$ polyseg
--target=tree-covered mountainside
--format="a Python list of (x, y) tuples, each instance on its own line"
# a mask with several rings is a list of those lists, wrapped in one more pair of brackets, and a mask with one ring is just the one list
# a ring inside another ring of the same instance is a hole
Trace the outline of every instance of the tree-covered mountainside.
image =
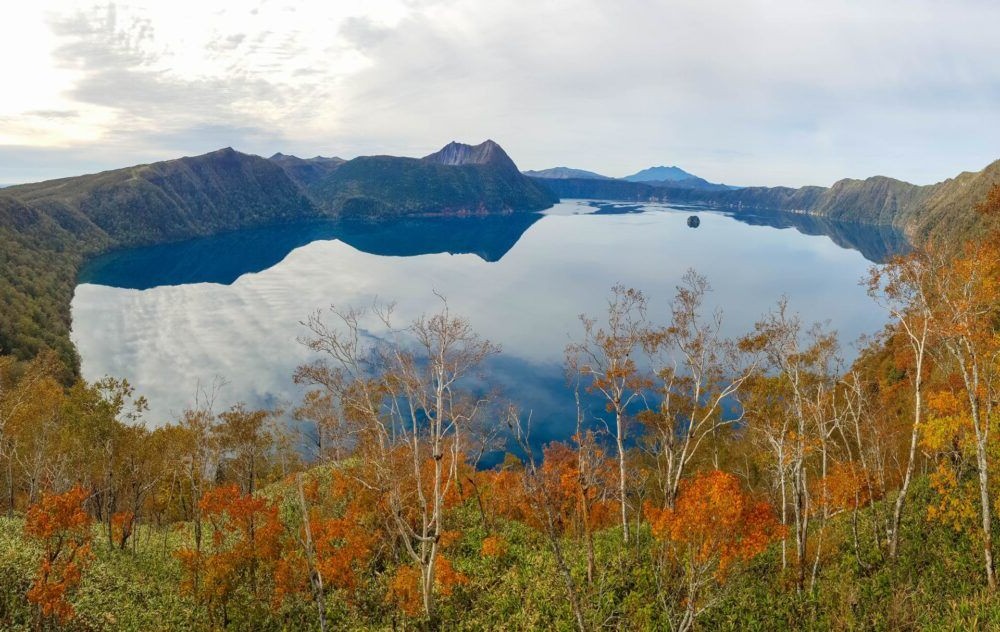
[(108, 243), (98, 238), (91, 241), (69, 231), (45, 213), (0, 194), (0, 348), (5, 353), (15, 353), (21, 360), (33, 357), (47, 347), (56, 351), (66, 366), (76, 369), (77, 363), (76, 353), (69, 338), (70, 324), (69, 307), (76, 281), (75, 274), (86, 253), (95, 251)]
[(541, 210), (558, 200), (549, 190), (524, 177), (500, 147), (490, 141), (474, 147), (455, 143), (424, 159), (381, 157), (359, 158), (346, 162), (338, 158), (301, 159), (280, 154), (267, 159), (226, 148), (202, 155), (86, 175), (4, 188), (0, 196), (0, 300), (5, 308), (0, 314), (0, 352), (30, 358), (46, 347), (56, 350), (72, 373), (79, 363), (69, 338), (70, 320), (69, 308), (78, 269), (85, 260), (115, 249), (172, 242), (223, 232), (285, 223), (326, 216), (357, 216), (370, 220), (419, 214), (488, 213)]
[(279, 152), (271, 156), (269, 160), (281, 166), (293, 181), (301, 187), (308, 187), (328, 174), (346, 161), (342, 158), (317, 156), (312, 158), (305, 159), (290, 155), (283, 154)]
[(738, 189), (715, 190), (684, 188), (666, 183), (662, 186), (652, 186), (648, 183), (637, 183), (583, 179), (547, 180), (543, 183), (563, 198), (606, 199), (629, 201), (651, 201), (690, 204), (703, 204), (736, 211), (753, 210), (777, 210), (815, 214), (833, 219), (873, 224), (893, 225), (901, 229), (912, 239), (919, 241), (927, 238), (958, 239), (974, 236), (983, 230), (982, 220), (973, 210), (977, 202), (984, 197), (992, 186), (1000, 182), (1000, 160), (977, 172), (968, 172), (936, 184), (921, 186), (882, 176), (871, 177), (864, 180), (850, 179), (840, 180), (830, 187), (808, 186), (799, 188), (779, 187), (750, 187)]
[(472, 214), (543, 210), (559, 200), (549, 189), (521, 174), (513, 162), (495, 142), (487, 141), (476, 146), (451, 143), (440, 151), (420, 159), (380, 156), (359, 157), (341, 164), (324, 176), (306, 185), (305, 190), (319, 208), (336, 215), (383, 217), (419, 214)]
[(318, 215), (317, 211), (281, 167), (260, 157), (243, 154), (228, 148), (207, 154), (89, 175), (9, 188), (3, 192), (52, 216), (72, 222), (70, 229), (75, 233), (86, 231), (103, 233), (117, 246), (145, 245), (194, 237), (223, 231), (293, 220)]

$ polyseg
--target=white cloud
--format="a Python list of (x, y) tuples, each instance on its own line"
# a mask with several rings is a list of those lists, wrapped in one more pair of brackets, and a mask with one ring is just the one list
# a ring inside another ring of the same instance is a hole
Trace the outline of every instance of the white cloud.
[[(992, 26), (1000, 22), (1000, 6), (990, 2), (807, 0), (680, 0), (671, 2), (580, 0), (407, 1), (395, 0), (325, 2), (188, 0), (147, 2), (116, 4), (50, 3), (39, 8), (17, 6), (0, 26), (0, 55), (22, 62), (7, 65), (8, 84), (19, 88), (0, 95), (0, 182), (10, 179), (9, 156), (44, 147), (114, 156), (120, 164), (211, 150), (222, 144), (265, 154), (278, 150), (302, 154), (427, 153), (453, 138), (476, 141), (490, 136), (502, 143), (524, 169), (566, 164), (619, 176), (651, 164), (674, 163), (709, 179), (742, 184), (826, 184), (839, 177), (883, 173), (926, 183), (982, 166), (1000, 155), (1000, 68), (995, 62), (1000, 48)], [(66, 175), (78, 166), (53, 152), (51, 166), (37, 169), (37, 175)]]

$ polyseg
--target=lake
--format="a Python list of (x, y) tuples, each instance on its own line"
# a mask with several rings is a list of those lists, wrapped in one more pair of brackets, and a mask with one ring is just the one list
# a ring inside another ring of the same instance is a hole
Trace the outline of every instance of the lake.
[[(87, 380), (109, 375), (127, 378), (150, 401), (149, 424), (175, 419), (194, 399), (198, 388), (221, 376), (228, 382), (217, 398), (218, 410), (240, 400), (254, 407), (297, 403), (302, 391), (290, 380), (295, 367), (314, 357), (296, 340), (308, 332), (300, 323), (313, 311), (330, 306), (367, 306), (376, 298), (394, 301), (399, 325), (441, 305), (434, 292), (447, 297), (452, 312), (468, 317), (476, 331), (504, 348), (488, 369), (490, 378), (524, 410), (533, 410), (533, 443), (568, 438), (575, 421), (572, 393), (566, 388), (563, 367), (564, 348), (582, 334), (578, 315), (601, 313), (612, 285), (620, 283), (643, 290), (650, 298), (650, 316), (666, 321), (677, 282), (689, 267), (708, 277), (713, 289), (707, 303), (725, 311), (725, 333), (734, 336), (744, 333), (784, 295), (806, 323), (825, 320), (840, 333), (845, 359), (854, 357), (853, 340), (879, 330), (887, 319), (858, 283), (872, 264), (906, 248), (905, 240), (892, 228), (828, 222), (808, 215), (781, 213), (730, 214), (716, 211), (665, 206), (565, 201), (545, 213), (486, 217), (410, 219), (381, 224), (326, 221), (236, 232), (180, 243), (113, 253), (92, 261), (81, 274), (72, 305), (73, 339), (82, 357), (82, 373)], [(701, 221), (697, 227), (688, 226), (692, 214)]]

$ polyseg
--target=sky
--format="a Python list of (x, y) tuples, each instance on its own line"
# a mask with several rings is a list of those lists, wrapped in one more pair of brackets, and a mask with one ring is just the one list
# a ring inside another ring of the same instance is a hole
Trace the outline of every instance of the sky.
[(889, 175), (922, 185), (978, 169), (1000, 157), (1000, 3), (990, 0), (654, 0), (183, 0), (104, 3), (39, 0), (6, 3), (0, 23), (0, 184), (35, 181), (208, 152), (226, 146), (261, 155), (426, 155), (452, 140), (474, 143), (490, 138), (500, 143), (523, 170), (567, 165), (620, 177), (652, 165), (676, 165), (711, 181), (740, 185), (828, 185), (840, 178)]

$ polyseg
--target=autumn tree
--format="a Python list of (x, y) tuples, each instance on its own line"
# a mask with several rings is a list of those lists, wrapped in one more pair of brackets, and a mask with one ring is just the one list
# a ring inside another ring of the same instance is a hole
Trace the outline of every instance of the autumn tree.
[(530, 428), (530, 416), (523, 422), (516, 408), (510, 407), (506, 421), (518, 446), (525, 455), (525, 461), (520, 470), (520, 481), (504, 477), (504, 482), (520, 482), (519, 486), (506, 487), (508, 510), (515, 510), (537, 526), (545, 534), (574, 617), (575, 628), (580, 632), (590, 629), (584, 613), (584, 603), (579, 586), (574, 578), (562, 539), (568, 522), (564, 518), (577, 474), (572, 471), (572, 458), (567, 458), (568, 451), (551, 452), (553, 462), (546, 471), (544, 463), (540, 468), (537, 462), (529, 440)]
[(53, 353), (43, 353), (27, 363), (18, 362), (13, 356), (0, 356), (0, 461), (4, 474), (6, 511), (9, 516), (17, 509), (19, 492), (24, 493), (29, 503), (37, 501), (43, 484), (54, 476), (59, 464), (50, 461), (53, 443), (57, 442), (61, 422), (60, 411), (63, 401), (62, 387), (57, 378), (61, 368), (58, 358)]
[(907, 372), (913, 395), (913, 411), (905, 469), (900, 489), (895, 501), (888, 536), (888, 550), (890, 558), (898, 556), (899, 526), (916, 464), (917, 450), (924, 410), (924, 385), (927, 369), (927, 361), (933, 340), (934, 295), (933, 282), (943, 269), (943, 258), (931, 247), (893, 259), (885, 265), (871, 268), (867, 283), (869, 294), (888, 311), (905, 337), (912, 361), (912, 370)]
[(83, 573), (90, 560), (91, 519), (83, 507), (88, 493), (79, 485), (62, 494), (45, 493), (39, 502), (28, 508), (24, 528), (25, 535), (39, 543), (42, 549), (42, 558), (34, 580), (27, 594), (27, 599), (37, 607), (39, 630), (47, 619), (64, 624), (74, 617), (74, 610), (68, 599), (82, 580)]
[(960, 378), (967, 401), (966, 411), (975, 441), (975, 450), (981, 523), (981, 538), (986, 578), (990, 590), (997, 589), (992, 546), (992, 504), (990, 494), (990, 440), (996, 404), (1000, 395), (1000, 337), (997, 330), (1000, 300), (1000, 251), (994, 241), (968, 243), (962, 254), (951, 262), (948, 268), (934, 278), (935, 311), (934, 316), (936, 335), (940, 338), (943, 364)]
[(342, 601), (350, 602), (376, 547), (390, 540), (384, 531), (378, 495), (357, 479), (352, 464), (334, 469), (318, 468), (306, 473), (300, 472), (293, 477), (292, 511), (284, 516), (289, 543), (277, 565), (276, 592), (279, 598), (306, 593), (316, 606), (320, 629), (327, 629), (326, 602), (336, 593)]
[[(355, 454), (366, 466), (358, 475), (377, 492), (410, 569), (419, 576), (420, 601), (425, 616), (435, 619), (435, 595), (443, 585), (437, 575), (447, 532), (447, 508), (459, 500), (459, 483), (466, 464), (465, 432), (484, 408), (485, 400), (466, 386), (482, 363), (500, 349), (479, 337), (466, 319), (452, 315), (445, 301), (441, 311), (416, 318), (410, 326), (398, 330), (392, 322), (392, 306), (374, 306), (371, 311), (330, 309), (337, 323), (329, 326), (321, 314), (314, 314), (306, 323), (312, 335), (304, 341), (311, 350), (323, 354), (323, 359), (297, 369), (298, 382), (326, 389), (336, 401), (356, 439)], [(379, 327), (384, 332), (377, 338), (367, 333), (367, 327)]]
[(630, 540), (627, 454), (625, 445), (628, 435), (631, 406), (640, 399), (644, 390), (650, 387), (651, 381), (644, 367), (636, 360), (650, 334), (647, 318), (647, 299), (641, 291), (616, 284), (612, 289), (611, 297), (608, 302), (605, 326), (601, 327), (596, 319), (581, 315), (580, 320), (583, 326), (583, 338), (580, 342), (569, 345), (566, 350), (568, 370), (585, 378), (588, 391), (600, 394), (605, 401), (607, 411), (614, 416), (614, 437), (617, 450), (620, 515), (625, 543)]
[[(860, 510), (871, 502), (885, 496), (890, 488), (886, 473), (893, 443), (893, 436), (890, 428), (892, 420), (889, 403), (883, 401), (887, 396), (878, 380), (864, 374), (862, 370), (871, 353), (870, 348), (864, 350), (854, 368), (841, 378), (837, 394), (840, 410), (837, 416), (837, 430), (844, 453), (838, 473), (839, 477), (827, 482), (824, 487), (832, 504), (839, 508), (850, 510), (854, 552), (859, 566), (863, 570), (869, 568), (862, 556)], [(877, 552), (882, 553), (883, 535), (887, 538), (893, 532), (889, 520), (885, 515), (881, 504), (870, 505), (871, 536)]]
[(243, 493), (251, 495), (256, 491), (262, 478), (268, 474), (269, 457), (276, 443), (276, 436), (271, 424), (278, 415), (277, 411), (262, 409), (250, 409), (244, 403), (239, 403), (218, 415), (218, 423), (211, 428), (221, 454), (225, 459), (224, 466), (230, 473), (230, 479), (236, 481)]
[[(766, 360), (764, 373), (755, 378), (744, 402), (749, 430), (770, 452), (775, 483), (779, 490), (781, 525), (789, 525), (788, 512), (790, 507), (794, 525), (797, 588), (801, 591), (805, 583), (807, 542), (810, 534), (809, 524), (813, 509), (811, 494), (811, 461), (819, 460), (817, 478), (825, 477), (828, 464), (829, 438), (834, 429), (830, 399), (836, 388), (837, 378), (836, 368), (837, 336), (818, 325), (805, 329), (797, 315), (789, 311), (787, 301), (782, 299), (776, 308), (756, 324), (754, 333), (745, 340), (744, 345), (760, 349)], [(788, 562), (784, 540), (782, 546), (783, 569)]]
[(122, 462), (129, 450), (134, 448), (146, 431), (141, 424), (142, 416), (148, 407), (145, 397), (137, 396), (127, 380), (105, 378), (94, 383), (77, 382), (68, 390), (64, 414), (66, 418), (65, 436), (67, 440), (64, 448), (70, 457), (69, 466), (74, 475), (89, 489), (88, 507), (103, 526), (109, 545), (113, 546), (112, 531), (112, 518), (122, 504), (124, 482)]
[(303, 425), (302, 434), (307, 437), (309, 444), (313, 451), (312, 458), (318, 462), (340, 461), (349, 452), (350, 436), (348, 428), (332, 394), (323, 388), (313, 388), (305, 393), (301, 404), (293, 410), (293, 418)]
[(743, 491), (737, 476), (715, 470), (699, 474), (684, 483), (673, 508), (661, 509), (647, 504), (645, 511), (655, 536), (662, 544), (661, 572), (677, 579), (668, 593), (661, 596), (673, 628), (682, 631), (691, 630), (697, 618), (718, 601), (726, 581), (737, 565), (762, 553), (770, 544), (783, 536), (784, 527), (778, 523), (771, 504), (756, 501)]
[(720, 433), (740, 422), (740, 407), (727, 415), (727, 402), (733, 403), (743, 383), (752, 375), (757, 363), (752, 350), (722, 337), (723, 314), (718, 309), (707, 317), (703, 314), (706, 295), (711, 289), (707, 279), (693, 270), (687, 270), (671, 306), (671, 320), (668, 325), (651, 329), (644, 344), (650, 352), (658, 355), (657, 386), (658, 406), (641, 414), (640, 418), (648, 430), (646, 442), (655, 456), (664, 503), (668, 507), (673, 506), (680, 484), (693, 461), (707, 444), (712, 450), (712, 466), (718, 469)]
[(178, 550), (177, 555), (184, 571), (181, 589), (207, 607), (212, 616), (219, 619), (223, 627), (228, 626), (232, 613), (230, 606), (233, 599), (243, 591), (250, 596), (254, 604), (267, 603), (266, 596), (272, 591), (275, 569), (282, 552), (283, 526), (279, 518), (277, 507), (264, 498), (242, 493), (237, 485), (224, 485), (209, 490), (199, 502), (201, 512), (211, 529), (210, 547), (206, 552), (187, 547)]

